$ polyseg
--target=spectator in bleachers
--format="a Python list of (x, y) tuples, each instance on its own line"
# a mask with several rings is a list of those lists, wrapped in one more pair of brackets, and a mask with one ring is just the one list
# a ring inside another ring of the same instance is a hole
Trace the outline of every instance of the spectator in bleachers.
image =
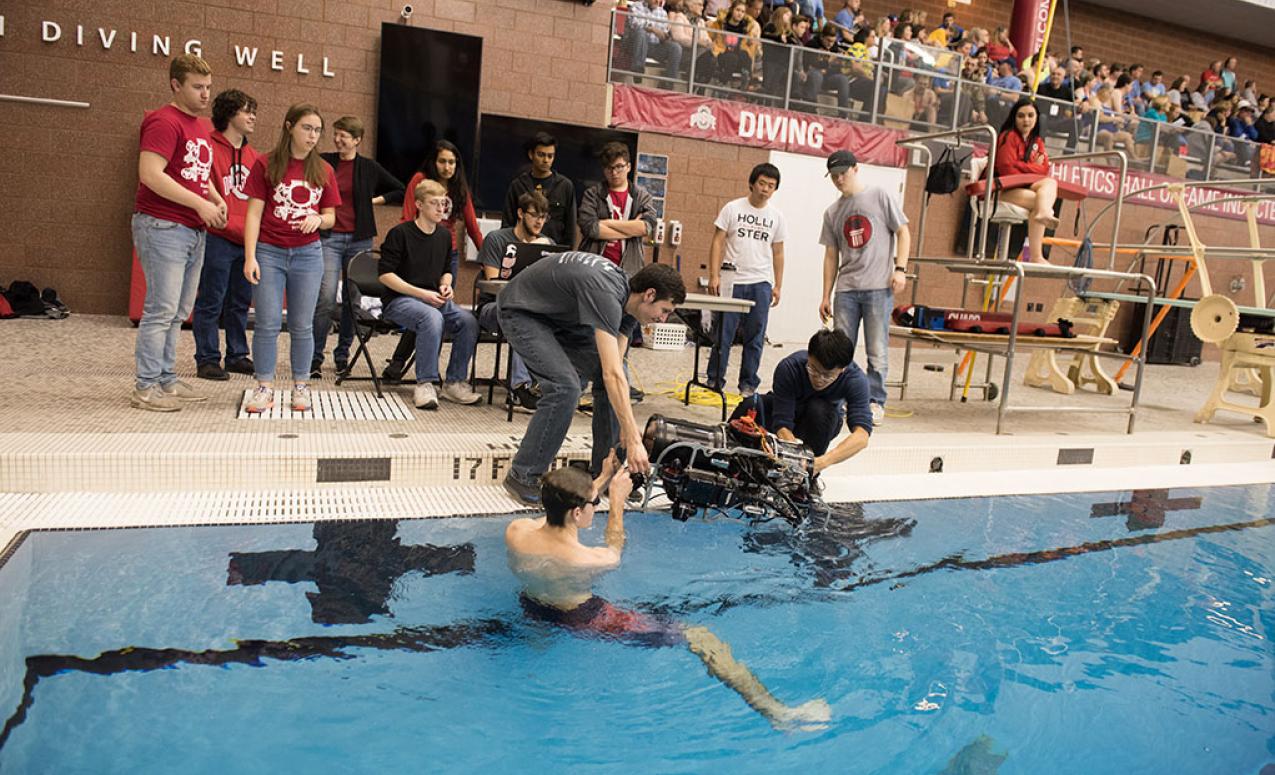
[[(792, 31), (793, 45), (800, 47), (804, 47), (808, 46), (812, 38), (812, 21), (810, 17), (803, 15), (799, 15), (794, 18)], [(800, 63), (800, 54), (797, 60)]]
[(1097, 143), (1108, 151), (1113, 150), (1115, 144), (1120, 143), (1132, 156), (1134, 144), (1133, 136), (1127, 131), (1128, 118), (1119, 108), (1119, 104), (1115, 95), (1115, 89), (1110, 85), (1103, 83), (1093, 90), (1089, 100), (1092, 108), (1099, 116), (1098, 122)]
[(1057, 197), (1057, 183), (1050, 175), (1050, 162), (1044, 142), (1040, 135), (1039, 115), (1035, 104), (1030, 97), (1023, 96), (1014, 104), (1000, 129), (997, 142), (995, 166), (995, 177), (1000, 178), (1010, 175), (1032, 175), (1034, 179), (1002, 191), (1000, 199), (1029, 211), (1028, 238), (1032, 260), (1039, 263), (1047, 263), (1043, 250), (1043, 239), (1046, 229), (1056, 229), (1060, 223), (1054, 213), (1054, 207)]
[(1011, 71), (1016, 68), (1018, 60), (1018, 52), (1009, 37), (1009, 32), (1006, 26), (1000, 26), (996, 28), (993, 40), (986, 45), (990, 61), (998, 64), (1003, 61), (1011, 61)]
[(999, 89), (1015, 92), (1021, 92), (1023, 89), (1023, 83), (1013, 71), (1013, 65), (1011, 61), (1006, 59), (1001, 59), (997, 65), (997, 76), (988, 79), (988, 84)]
[(1077, 45), (1073, 45), (1070, 50), (1070, 59), (1083, 63), (1084, 61), (1084, 51), (1083, 46)]
[(980, 124), (987, 123), (987, 89), (983, 86), (975, 84), (985, 84), (985, 73), (982, 66), (977, 58), (964, 59), (961, 78), (965, 83), (961, 84), (962, 93), (961, 106), (963, 116), (961, 121), (962, 125)]
[(1201, 88), (1206, 84), (1212, 84), (1215, 88), (1220, 87), (1225, 85), (1222, 75), (1223, 63), (1221, 60), (1216, 60), (1210, 64), (1208, 68), (1201, 73), (1200, 80)]
[(846, 52), (840, 41), (837, 28), (826, 24), (818, 36), (808, 48), (815, 54), (805, 56), (805, 99), (811, 103), (816, 103), (820, 94), (827, 90), (836, 92), (839, 108), (849, 108), (849, 79), (842, 70), (843, 66), (841, 57)]
[[(1234, 116), (1229, 117), (1228, 126), (1228, 135), (1241, 140), (1246, 140), (1254, 143), (1259, 141), (1259, 134), (1255, 124), (1256, 118), (1253, 104), (1246, 100), (1239, 100)], [(1239, 142), (1234, 144), (1237, 160), (1241, 164), (1251, 163), (1254, 147), (1251, 143)]]
[(1226, 59), (1220, 74), (1225, 88), (1235, 91), (1237, 83), (1235, 70), (1238, 65), (1238, 61), (1236, 57), (1232, 56)]
[[(1151, 156), (1155, 153), (1151, 145), (1155, 137), (1156, 123), (1167, 123), (1169, 103), (1166, 97), (1153, 97), (1148, 103), (1147, 108), (1140, 117), (1135, 132), (1135, 141), (1141, 154)], [(1176, 144), (1176, 140), (1166, 133), (1166, 127), (1160, 126), (1160, 147), (1169, 147)]]
[(732, 0), (707, 0), (704, 12), (706, 17), (711, 19), (715, 17), (730, 6)]
[(943, 48), (953, 45), (962, 39), (964, 35), (964, 29), (955, 23), (955, 17), (953, 13), (947, 11), (942, 18), (941, 24), (935, 28), (929, 37), (930, 45)]
[(1268, 102), (1264, 111), (1254, 124), (1258, 134), (1258, 142), (1265, 143), (1275, 143), (1275, 103)]
[(1142, 87), (1142, 94), (1148, 99), (1166, 95), (1167, 89), (1163, 81), (1163, 71), (1156, 70), (1151, 73), (1149, 80), (1144, 83)]
[(749, 0), (746, 12), (748, 16), (757, 22), (759, 26), (763, 27), (769, 22), (770, 9), (765, 2), (765, 0)]
[(862, 110), (867, 111), (873, 98), (874, 78), (871, 50), (877, 46), (876, 34), (870, 27), (864, 27), (855, 34), (853, 42), (846, 51), (846, 55), (851, 58), (849, 65), (849, 90), (851, 99), (860, 101), (863, 105)]
[(913, 122), (923, 124), (922, 131), (934, 126), (937, 122), (938, 117), (939, 97), (932, 85), (933, 80), (931, 76), (918, 73), (915, 78), (915, 85), (912, 90), (913, 108)]
[(1256, 90), (1256, 84), (1254, 80), (1250, 79), (1244, 82), (1244, 87), (1240, 94), (1241, 98), (1246, 99), (1257, 106), (1259, 102), (1259, 96)]
[(839, 8), (829, 21), (838, 29), (843, 43), (852, 39), (857, 30), (867, 22), (861, 10), (861, 0), (832, 0), (831, 8)]
[(1149, 98), (1143, 98), (1143, 83), (1142, 78), (1145, 72), (1145, 67), (1141, 64), (1135, 63), (1129, 67), (1127, 74), (1128, 82), (1124, 96), (1126, 108), (1139, 115), (1146, 109)]
[(665, 5), (669, 17), (671, 38), (683, 49), (684, 59), (694, 48), (698, 56), (710, 50), (712, 44), (706, 28), (706, 21), (703, 14), (705, 0), (671, 0)]
[(747, 14), (747, 0), (732, 0), (729, 8), (721, 13), (708, 24), (713, 47), (696, 62), (697, 73), (704, 73), (704, 78), (697, 77), (697, 83), (717, 82), (725, 83), (736, 77), (740, 86), (746, 86), (751, 79), (752, 67), (760, 45), (759, 40), (761, 28), (756, 21)]
[(666, 78), (675, 78), (679, 77), (683, 48), (672, 39), (667, 12), (664, 7), (665, 0), (642, 0), (642, 2), (631, 2), (628, 6), (628, 14), (620, 47), (626, 58), (628, 71), (639, 73), (643, 72), (647, 58), (650, 57), (663, 64)]
[(978, 27), (970, 30), (969, 36), (974, 46), (975, 52), (984, 51), (990, 43), (991, 39), (990, 33), (986, 28)]
[(818, 22), (825, 17), (823, 0), (798, 0), (798, 10), (799, 14), (807, 17), (812, 20), (812, 25)]
[(779, 6), (773, 11), (770, 21), (762, 31), (762, 40), (767, 41), (762, 50), (763, 86), (768, 93), (778, 96), (785, 94), (790, 63), (795, 61), (787, 47), (800, 44), (793, 34), (791, 23), (792, 17), (791, 9), (785, 6)]
[(1172, 82), (1166, 94), (1172, 104), (1182, 107), (1190, 103), (1190, 90), (1189, 92), (1190, 79), (1190, 75), (1181, 75)]
[(1190, 101), (1194, 105), (1202, 110), (1209, 110), (1215, 98), (1215, 87), (1218, 82), (1210, 80), (1211, 81), (1203, 81), (1196, 90), (1191, 93)]
[(1038, 87), (1037, 96), (1045, 99), (1038, 102), (1038, 110), (1040, 114), (1042, 135), (1049, 137), (1065, 136), (1068, 150), (1074, 149), (1076, 141), (1076, 123), (1074, 119), (1076, 98), (1074, 86), (1066, 80), (1066, 70), (1061, 66), (1056, 66), (1050, 71), (1048, 80)]

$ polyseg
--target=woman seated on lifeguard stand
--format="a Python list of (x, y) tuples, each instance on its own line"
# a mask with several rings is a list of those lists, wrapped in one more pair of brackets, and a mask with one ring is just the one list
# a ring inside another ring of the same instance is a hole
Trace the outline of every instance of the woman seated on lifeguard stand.
[(1034, 176), (1025, 180), (1016, 180), (1000, 192), (1000, 201), (1021, 207), (1029, 212), (1028, 237), (1032, 261), (1048, 264), (1043, 253), (1043, 238), (1046, 229), (1056, 229), (1060, 222), (1054, 214), (1054, 206), (1058, 196), (1057, 182), (1050, 176), (1050, 163), (1044, 142), (1040, 135), (1039, 115), (1034, 102), (1026, 96), (1014, 104), (1000, 130), (997, 143), (995, 166), (995, 175), (999, 180), (1009, 176)]

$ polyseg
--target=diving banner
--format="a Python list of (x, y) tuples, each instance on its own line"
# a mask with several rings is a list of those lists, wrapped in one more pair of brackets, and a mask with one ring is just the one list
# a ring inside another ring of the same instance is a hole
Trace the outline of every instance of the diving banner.
[(908, 153), (894, 143), (907, 135), (902, 131), (809, 113), (790, 111), (681, 93), (614, 84), (610, 126), (817, 156), (826, 156), (837, 150), (852, 150), (860, 162), (883, 166), (904, 167)]

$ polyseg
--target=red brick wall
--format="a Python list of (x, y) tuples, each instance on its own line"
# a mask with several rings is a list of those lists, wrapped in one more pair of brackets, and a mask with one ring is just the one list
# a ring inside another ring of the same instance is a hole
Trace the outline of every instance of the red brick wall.
[[(287, 105), (304, 100), (320, 105), (329, 121), (345, 113), (363, 116), (370, 125), (364, 151), (372, 155), (380, 23), (397, 20), (403, 0), (230, 0), (143, 2), (120, 0), (4, 0), (4, 34), (0, 39), (0, 93), (90, 101), (88, 111), (4, 103), (0, 110), (0, 275), (0, 281), (22, 278), (57, 287), (70, 306), (80, 312), (123, 313), (127, 297), (130, 245), (128, 221), (136, 185), (137, 128), (143, 112), (168, 101), (165, 58), (149, 54), (151, 34), (172, 35), (174, 54), (187, 38), (198, 38), (214, 71), (214, 90), (236, 85), (259, 99), (257, 147), (272, 145)], [(605, 121), (609, 2), (601, 0), (589, 8), (571, 0), (414, 0), (413, 25), (484, 37), (481, 111), (598, 126)], [(766, 152), (646, 133), (639, 141), (641, 150), (670, 155), (670, 184), (666, 216), (684, 223), (683, 268), (690, 280), (706, 260), (712, 218), (725, 202), (744, 193), (748, 171)], [(1275, 65), (1269, 52), (1234, 41), (1192, 45), (1193, 34), (1096, 7), (1076, 4), (1072, 14), (1074, 37), (1095, 55), (1128, 61), (1134, 48), (1148, 66), (1197, 72), (1211, 59), (1231, 51), (1242, 57), (1241, 77), (1254, 72), (1262, 83), (1275, 84)], [(285, 72), (235, 66), (233, 44), (285, 51)], [(1008, 18), (1010, 0), (981, 0), (956, 10), (961, 23), (993, 26)], [(64, 38), (54, 45), (40, 42), (40, 21), (47, 19), (61, 24)], [(98, 26), (119, 30), (113, 49), (106, 52), (96, 40)], [(932, 223), (957, 217), (957, 205), (936, 205)], [(932, 244), (946, 253), (951, 242), (932, 224)], [(910, 5), (941, 15), (945, 3), (917, 0)], [(296, 54), (304, 54), (311, 75), (294, 73)], [(129, 53), (126, 43), (130, 31), (138, 32), (140, 53)], [(74, 45), (75, 24), (85, 25), (85, 46)], [(321, 57), (328, 57), (334, 79), (319, 75)], [(392, 208), (379, 213), (383, 230), (395, 221)], [(1150, 211), (1148, 219), (1165, 218), (1166, 211)], [(1129, 234), (1141, 234), (1131, 216)]]

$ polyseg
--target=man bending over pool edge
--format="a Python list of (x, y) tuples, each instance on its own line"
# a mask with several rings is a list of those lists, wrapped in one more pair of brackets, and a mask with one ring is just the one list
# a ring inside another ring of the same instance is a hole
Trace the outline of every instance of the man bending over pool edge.
[[(579, 468), (563, 467), (542, 477), (541, 501), (545, 517), (515, 519), (508, 525), (505, 536), (511, 570), (525, 585), (520, 598), (527, 616), (566, 628), (579, 635), (618, 640), (629, 644), (653, 647), (684, 645), (701, 659), (710, 674), (724, 683), (778, 728), (819, 729), (831, 718), (826, 700), (818, 699), (793, 707), (783, 704), (741, 663), (734, 658), (729, 647), (705, 627), (683, 625), (672, 620), (616, 607), (591, 593), (595, 578), (619, 567), (626, 538), (624, 526), (624, 504), (634, 485), (612, 452), (595, 481)], [(579, 541), (578, 530), (590, 527), (604, 487), (609, 495), (609, 512), (604, 547), (589, 547)]]

